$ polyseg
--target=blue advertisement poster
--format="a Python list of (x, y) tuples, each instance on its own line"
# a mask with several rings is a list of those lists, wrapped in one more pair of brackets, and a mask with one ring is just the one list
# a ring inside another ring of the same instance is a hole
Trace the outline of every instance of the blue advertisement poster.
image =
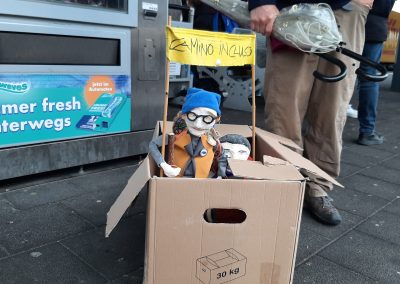
[(131, 85), (130, 76), (122, 75), (97, 75), (93, 76), (83, 75), (0, 75), (0, 148), (22, 145), (100, 135), (130, 131), (131, 117)]

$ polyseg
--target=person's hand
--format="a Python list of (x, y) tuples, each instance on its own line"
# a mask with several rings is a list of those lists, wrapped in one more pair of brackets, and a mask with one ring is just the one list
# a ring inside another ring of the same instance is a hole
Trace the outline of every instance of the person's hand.
[(279, 15), (279, 11), (275, 5), (263, 5), (251, 10), (250, 14), (251, 24), (251, 29), (256, 32), (260, 33), (264, 35), (270, 35), (272, 31), (273, 25), (275, 18)]
[(164, 173), (167, 177), (174, 177), (178, 176), (181, 170), (181, 168), (174, 166), (172, 166), (166, 163), (167, 162), (162, 162), (160, 165)]
[(375, 0), (355, 0), (353, 1), (363, 6), (365, 6), (369, 8), (369, 9), (373, 9), (372, 8), (374, 1)]

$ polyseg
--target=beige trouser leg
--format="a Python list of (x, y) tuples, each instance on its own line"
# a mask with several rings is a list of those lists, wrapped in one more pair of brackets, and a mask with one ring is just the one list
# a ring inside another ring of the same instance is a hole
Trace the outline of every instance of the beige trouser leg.
[[(342, 133), (346, 118), (346, 109), (353, 93), (356, 78), (355, 71), (358, 67), (358, 62), (337, 52), (331, 54), (343, 61), (348, 66), (348, 75), (342, 81), (334, 83), (327, 83), (315, 80), (312, 74), (317, 68), (322, 74), (338, 74), (338, 68), (315, 55), (311, 55), (296, 51), (279, 51), (272, 54), (268, 54), (266, 76), (265, 108), (267, 130), (291, 139), (304, 149), (304, 156), (309, 159), (333, 177), (338, 177), (340, 169), (340, 157), (342, 146)], [(353, 3), (353, 11), (349, 12), (341, 10), (335, 11), (336, 19), (347, 48), (361, 54), (364, 42), (365, 24), (368, 9)], [(310, 176), (311, 181), (308, 185), (308, 196), (326, 196), (325, 190), (332, 188), (332, 183)]]

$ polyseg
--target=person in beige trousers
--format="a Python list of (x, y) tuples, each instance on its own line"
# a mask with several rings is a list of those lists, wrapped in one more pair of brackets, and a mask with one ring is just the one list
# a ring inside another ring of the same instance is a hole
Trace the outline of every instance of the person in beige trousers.
[[(265, 122), (267, 130), (277, 134), (291, 139), (304, 149), (303, 155), (329, 174), (335, 178), (339, 176), (342, 145), (342, 134), (346, 119), (346, 111), (354, 90), (356, 76), (355, 71), (359, 66), (359, 62), (337, 52), (330, 53), (345, 63), (348, 69), (348, 74), (343, 80), (333, 83), (322, 82), (313, 77), (313, 71), (317, 70), (323, 74), (333, 75), (338, 73), (337, 67), (313, 54), (309, 54), (293, 49), (284, 49), (272, 51), (268, 48), (267, 64), (265, 76)], [(372, 6), (373, 0), (338, 1), (318, 1), (327, 3), (332, 6), (338, 26), (348, 49), (360, 54), (363, 49), (365, 33), (365, 24), (368, 13)], [(342, 217), (333, 204), (327, 193), (333, 187), (331, 183), (310, 175), (310, 181), (306, 184), (305, 203), (312, 214), (320, 221), (326, 224), (337, 225), (342, 221)], [(273, 23), (281, 8), (298, 2), (309, 3), (315, 1), (261, 0), (249, 0), (249, 6), (251, 17), (251, 26), (253, 30), (268, 36), (271, 32)]]

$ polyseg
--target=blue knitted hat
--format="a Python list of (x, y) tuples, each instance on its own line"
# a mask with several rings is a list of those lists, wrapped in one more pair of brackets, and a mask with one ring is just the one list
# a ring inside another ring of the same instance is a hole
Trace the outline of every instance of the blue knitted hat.
[(185, 114), (189, 112), (193, 109), (199, 107), (203, 107), (212, 109), (220, 116), (221, 114), (220, 107), (219, 107), (221, 99), (220, 95), (216, 93), (197, 88), (189, 88), (184, 103), (182, 107), (182, 113)]

